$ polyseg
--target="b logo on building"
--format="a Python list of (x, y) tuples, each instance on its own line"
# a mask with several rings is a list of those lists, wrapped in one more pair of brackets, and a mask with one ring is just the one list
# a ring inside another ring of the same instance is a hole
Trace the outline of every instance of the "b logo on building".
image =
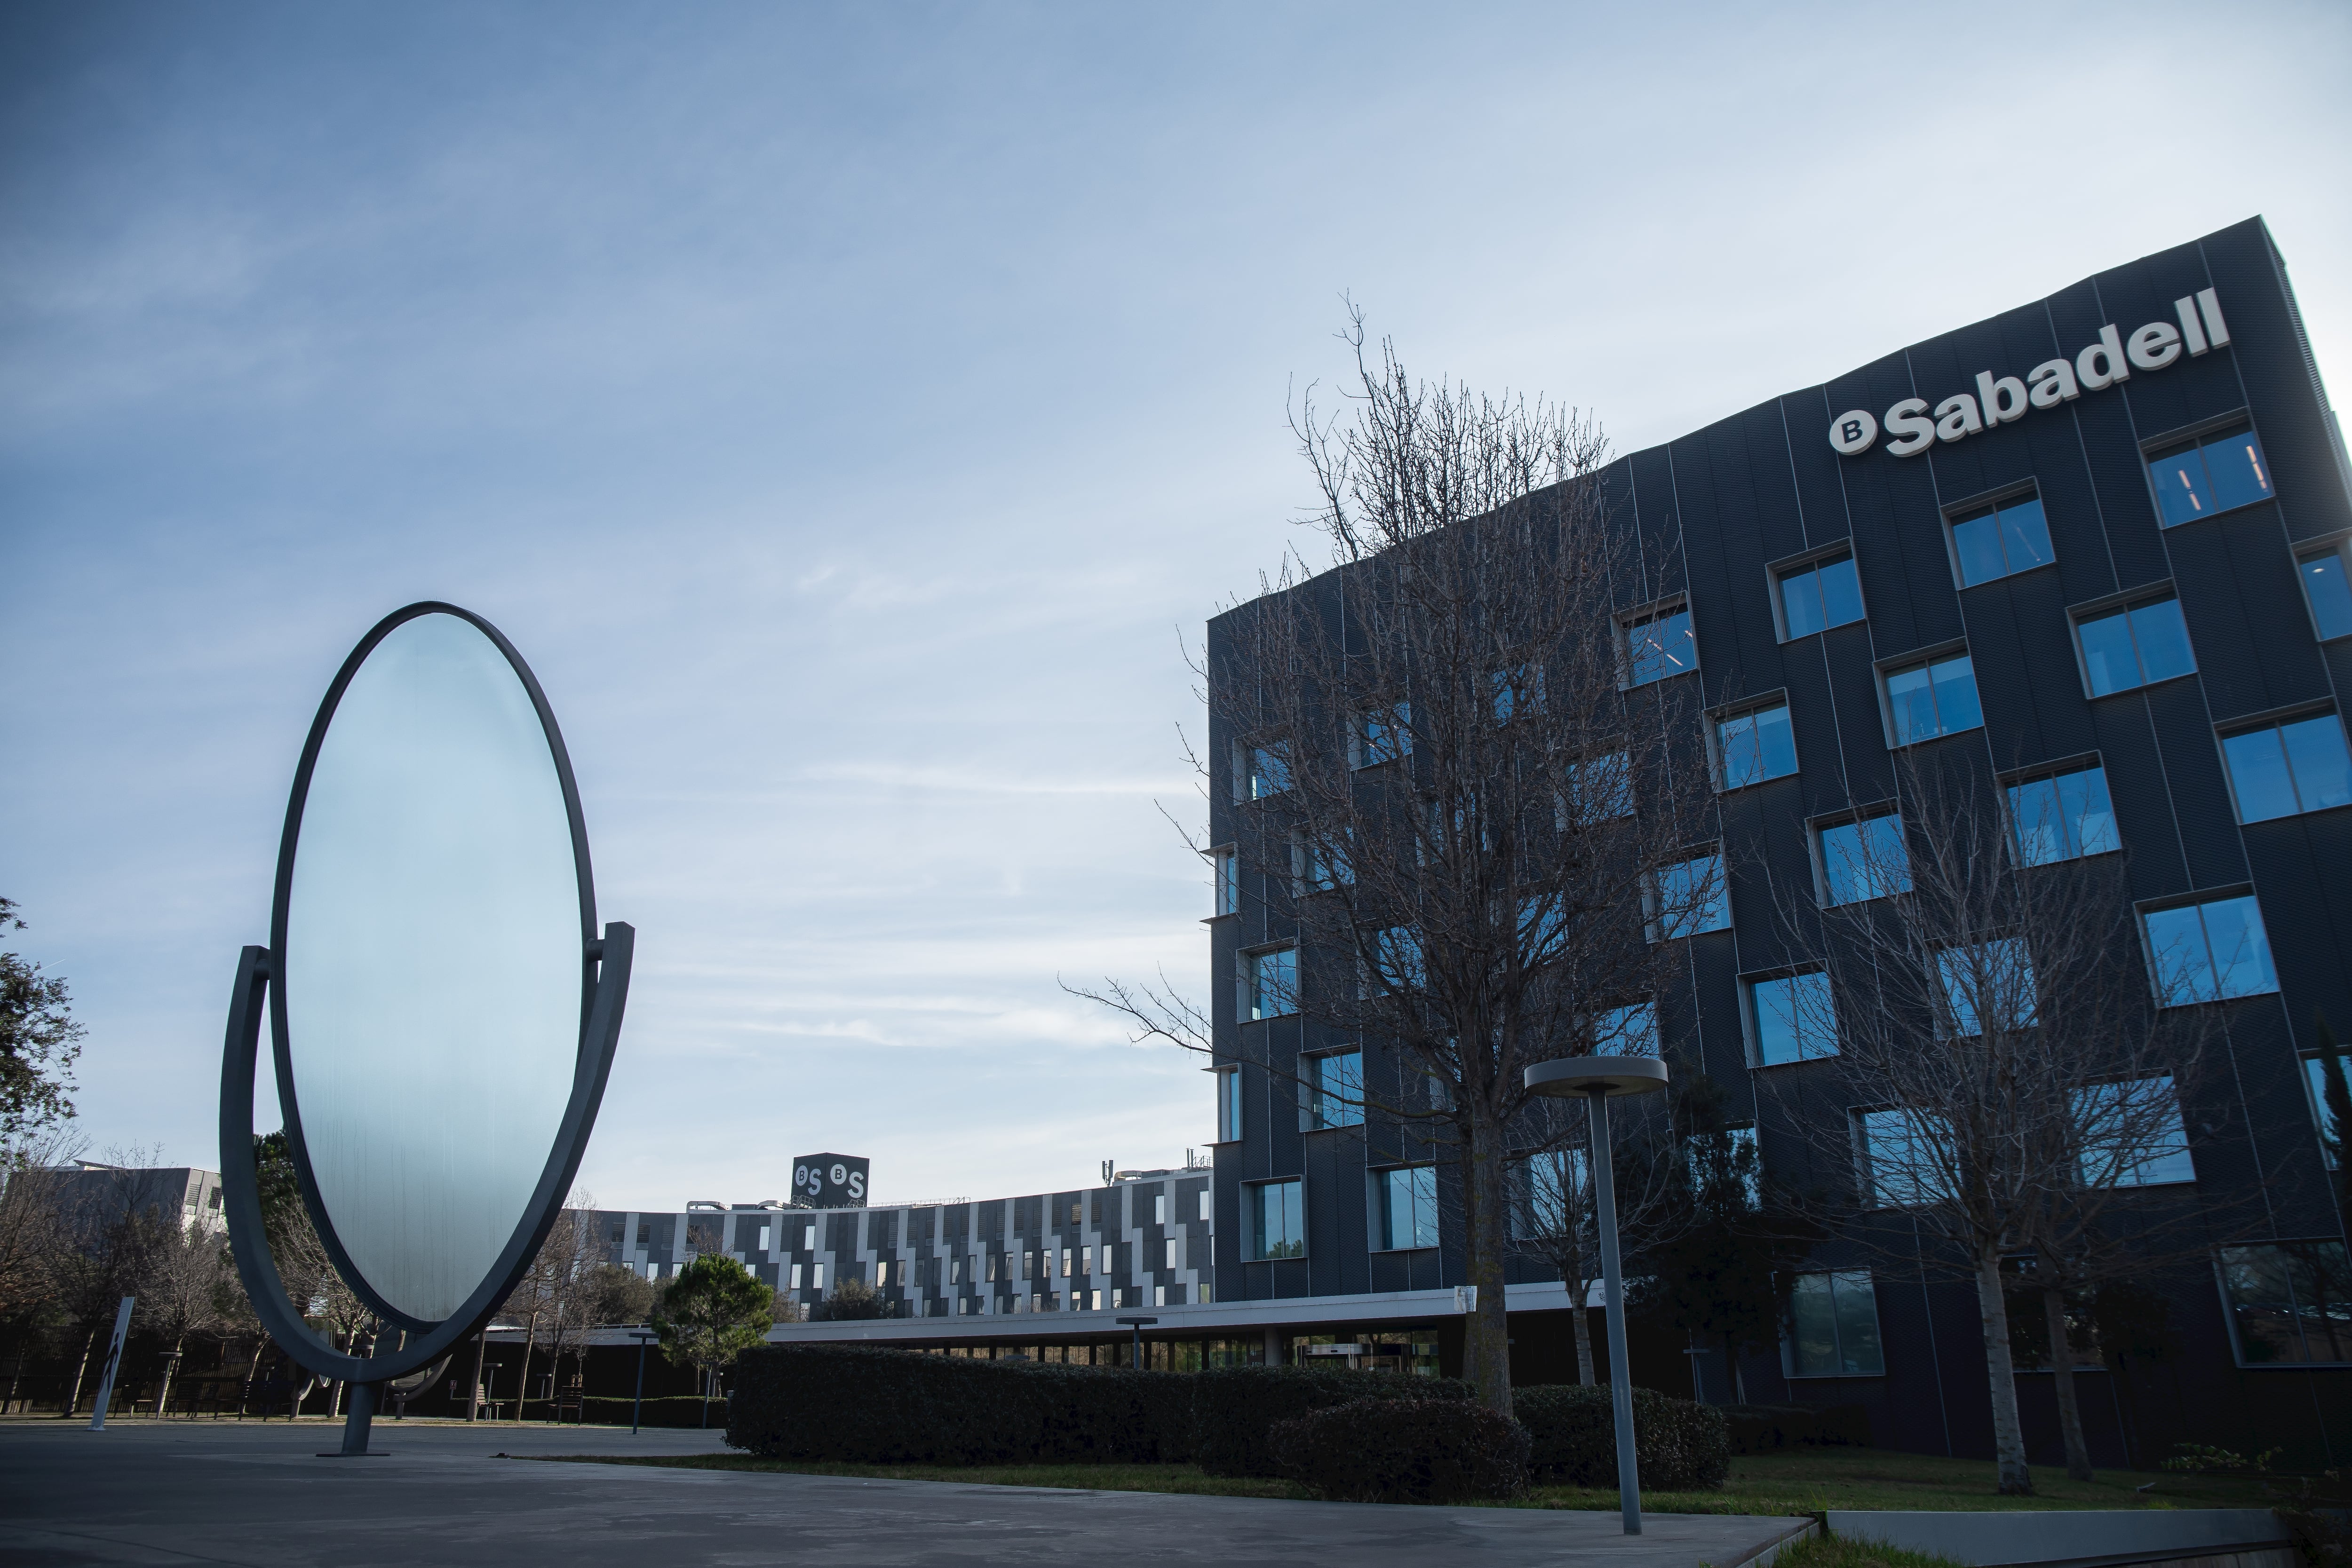
[[(1884, 421), (1891, 455), (1909, 456), (2021, 418), (2032, 409), (2048, 409), (2129, 380), (2134, 369), (2156, 372), (2176, 363), (2184, 352), (2195, 359), (2231, 340), (2213, 287), (2175, 300), (2178, 325), (2161, 320), (2142, 325), (2125, 339), (2112, 323), (2100, 329), (2098, 338), (2071, 359), (2053, 359), (2034, 367), (2022, 378), (1980, 371), (1975, 378), (1975, 391), (1953, 393), (1931, 407), (1925, 398), (1906, 398), (1887, 408)], [(1867, 410), (1851, 410), (1832, 421), (1829, 442), (1842, 455), (1855, 456), (1869, 451), (1880, 435), (1880, 420)]]

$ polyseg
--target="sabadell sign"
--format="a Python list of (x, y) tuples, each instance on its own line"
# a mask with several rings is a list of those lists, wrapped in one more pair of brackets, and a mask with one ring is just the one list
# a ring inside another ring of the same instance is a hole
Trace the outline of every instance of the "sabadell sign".
[[(2134, 370), (2155, 372), (2176, 363), (2184, 353), (2195, 358), (2231, 342), (2215, 289), (2175, 300), (2177, 322), (2148, 322), (2124, 338), (2114, 324), (2102, 327), (2097, 339), (2072, 359), (2053, 359), (2034, 367), (2023, 379), (1979, 371), (1974, 392), (1956, 392), (1932, 406), (1923, 397), (1906, 398), (1888, 408), (1883, 420), (1890, 454), (1903, 458), (1922, 453), (1937, 443), (1955, 443), (1994, 425), (2014, 422), (2034, 409), (2047, 409), (2128, 380)], [(1869, 451), (1880, 436), (1881, 420), (1866, 410), (1853, 410), (1835, 418), (1829, 430), (1829, 442), (1842, 455), (1857, 455)]]

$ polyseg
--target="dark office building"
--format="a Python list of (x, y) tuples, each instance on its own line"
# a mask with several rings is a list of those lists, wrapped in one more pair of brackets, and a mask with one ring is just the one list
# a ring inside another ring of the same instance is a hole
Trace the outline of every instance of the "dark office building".
[[(2352, 685), (2352, 473), (2273, 238), (2258, 218), (2133, 262), (1612, 463), (1601, 478), (1608, 508), (1675, 547), (1662, 571), (1620, 605), (1619, 637), (1666, 628), (1674, 660), (1628, 659), (1628, 679), (1692, 680), (1710, 726), (1739, 726), (1743, 775), (1716, 779), (1722, 841), (1759, 850), (1727, 859), (1728, 900), (1688, 943), (1687, 986), (1655, 1001), (1661, 1047), (1678, 1074), (1705, 1071), (1754, 1120), (1768, 1170), (1798, 1157), (1761, 1108), (1766, 1076), (1811, 1070), (1759, 1020), (1759, 988), (1788, 983), (1774, 902), (1795, 884), (1815, 898), (1823, 834), (1854, 833), (1897, 795), (1903, 757), (1913, 749), (1996, 779), (2031, 831), (2026, 863), (2123, 852), (2151, 980), (2163, 1005), (2217, 1009), (2207, 1071), (2182, 1100), (2179, 1146), (2137, 1174), (2232, 1217), (2207, 1267), (2170, 1270), (2158, 1326), (2083, 1366), (2077, 1382), (2095, 1460), (2152, 1466), (2182, 1439), (2338, 1464), (2352, 1457), (2352, 1305), (2313, 1068), (2321, 1017), (2352, 1028), (2352, 775), (2338, 689)], [(1414, 1299), (1465, 1282), (1434, 1168), (1388, 1167), (1387, 1141), (1312, 1105), (1314, 1073), (1373, 1074), (1379, 1041), (1336, 1068), (1315, 1060), (1339, 1045), (1282, 1004), (1300, 971), (1282, 899), (1237, 880), (1270, 873), (1220, 858), (1213, 968), (1222, 1122), (1215, 1162), (1215, 1303), (1235, 1316), (1364, 1296)], [(1782, 1348), (1725, 1366), (1719, 1353), (1635, 1354), (1637, 1378), (1714, 1399), (1865, 1406), (1882, 1446), (1984, 1457), (1993, 1445), (1973, 1287), (1860, 1262), (1832, 1239), (1796, 1282)], [(1519, 1316), (1554, 1277), (1527, 1256), (1511, 1261), (1515, 1361), (1565, 1332), (1558, 1314)], [(1281, 790), (1244, 765), (1212, 802), (1213, 843), (1245, 841), (1254, 795)], [(2050, 1375), (2020, 1371), (2019, 1399), (2034, 1462), (2060, 1459)], [(1246, 604), (1209, 624), (1211, 666), (1236, 657)], [(1213, 713), (1210, 756), (1247, 741)]]

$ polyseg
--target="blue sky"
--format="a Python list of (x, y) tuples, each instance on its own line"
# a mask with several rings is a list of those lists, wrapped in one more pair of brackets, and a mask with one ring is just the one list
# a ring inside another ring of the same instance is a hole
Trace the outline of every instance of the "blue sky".
[[(266, 938), (271, 861), (294, 758), (325, 681), (368, 624), (409, 600), (451, 598), (498, 622), (531, 659), (566, 728), (595, 842), (602, 913), (641, 932), (628, 1030), (583, 1184), (624, 1207), (783, 1197), (794, 1152), (867, 1153), (885, 1200), (1077, 1186), (1099, 1163), (1171, 1164), (1210, 1131), (1198, 1063), (1125, 1038), (1055, 980), (1160, 969), (1204, 988), (1206, 879), (1158, 811), (1199, 812), (1175, 730), (1199, 717), (1181, 650), (1206, 616), (1296, 545), (1307, 488), (1283, 422), (1291, 386), (1336, 373), (1342, 289), (1422, 368), (1582, 403), (1630, 450), (2259, 211), (2285, 249), (2325, 374), (2352, 396), (2352, 15), (2339, 5), (1851, 7), (429, 5), (149, 4), (13, 5), (0, 26), (0, 885), (35, 924), (13, 944), (70, 978), (89, 1033), (79, 1095), (89, 1140), (210, 1165), (222, 1016), (237, 946)], [(388, 1075), (387, 1113), (432, 1113)]]

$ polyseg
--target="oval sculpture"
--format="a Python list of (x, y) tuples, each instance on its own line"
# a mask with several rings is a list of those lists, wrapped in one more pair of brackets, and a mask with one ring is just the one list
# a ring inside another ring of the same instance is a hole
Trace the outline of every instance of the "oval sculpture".
[(560, 739), (528, 674), (492, 633), (446, 607), (418, 607), (367, 644), (320, 716), (289, 815), (273, 936), (278, 1093), (321, 1232), (356, 1288), (389, 1316), (421, 1329), (447, 1320), (480, 1288), (528, 1218), (574, 1091), (594, 916), (584, 837)]

